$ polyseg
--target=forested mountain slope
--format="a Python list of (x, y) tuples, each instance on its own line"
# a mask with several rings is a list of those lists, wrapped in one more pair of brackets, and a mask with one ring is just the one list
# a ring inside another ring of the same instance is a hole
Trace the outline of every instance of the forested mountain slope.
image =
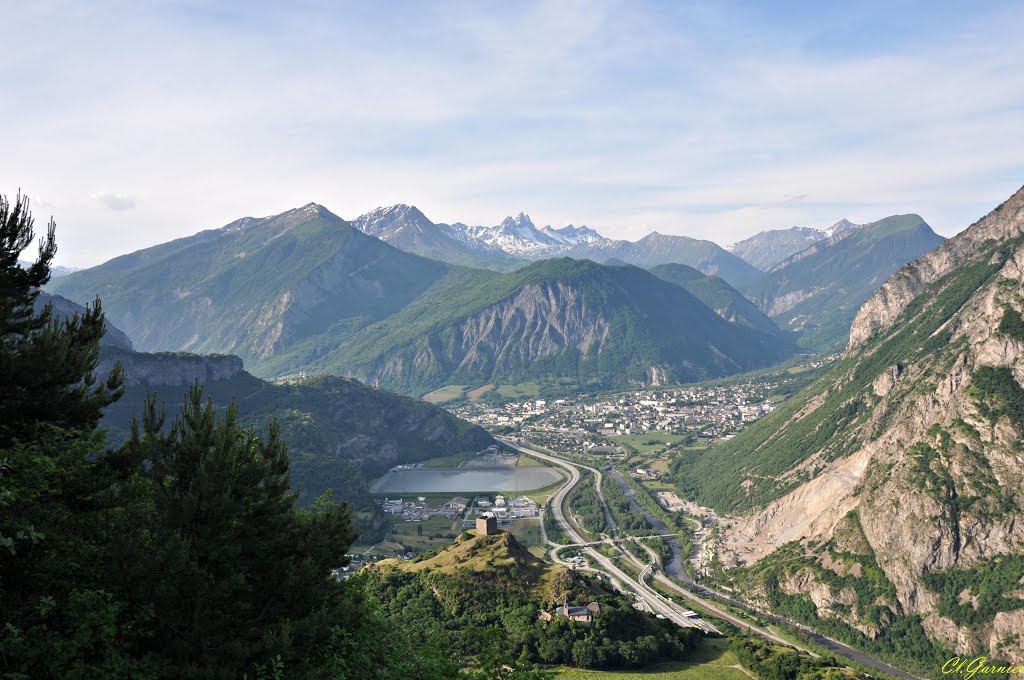
[(268, 218), (244, 218), (223, 227), (122, 256), (101, 265), (52, 281), (47, 288), (83, 305), (100, 295), (108, 319), (132, 338), (137, 349), (148, 351), (175, 350), (237, 354), (258, 371), (260, 362), (309, 337), (330, 329), (339, 334), (359, 328), (397, 311), (449, 272), (449, 265), (403, 252), (358, 231), (319, 205), (312, 204)]
[(721, 278), (707, 275), (689, 266), (680, 264), (663, 264), (649, 269), (655, 276), (680, 286), (696, 297), (725, 319), (731, 322), (771, 334), (782, 334), (781, 329), (755, 305)]
[[(192, 384), (198, 381), (220, 409), (237, 400), (242, 420), (264, 428), (276, 420), (292, 457), (292, 481), (301, 491), (300, 502), (308, 504), (327, 489), (332, 489), (335, 500), (347, 501), (371, 518), (375, 515), (365, 482), (396, 465), (464, 451), (479, 451), (494, 443), (486, 432), (431, 404), (374, 388), (349, 379), (325, 376), (280, 384), (268, 383), (247, 373), (238, 357), (227, 355), (197, 355), (185, 353), (140, 353), (113, 347), (103, 348), (97, 374), (104, 375), (119, 361), (126, 372), (126, 395), (105, 410), (104, 423), (115, 442), (127, 436), (132, 415), (140, 415), (147, 395), (152, 395), (174, 416)], [(373, 528), (363, 524), (363, 531)]]

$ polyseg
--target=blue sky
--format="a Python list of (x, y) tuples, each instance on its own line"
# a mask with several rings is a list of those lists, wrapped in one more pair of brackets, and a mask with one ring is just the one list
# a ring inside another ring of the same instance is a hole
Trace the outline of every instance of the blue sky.
[(0, 127), (5, 134), (0, 191), (12, 195), (19, 187), (34, 198), (37, 217), (56, 216), (61, 264), (83, 266), (248, 215), (270, 215), (314, 200), (347, 218), (396, 202), (414, 203), (434, 220), (496, 225), (507, 214), (527, 211), (538, 225), (588, 224), (610, 237), (636, 239), (654, 230), (730, 242), (764, 229), (828, 225), (842, 217), (863, 221), (914, 211), (947, 236), (964, 228), (1024, 184), (1024, 6), (1019, 3), (709, 3), (577, 2), (358, 3), (48, 2), (44, 0), (5, 8), (5, 39), (0, 46)]

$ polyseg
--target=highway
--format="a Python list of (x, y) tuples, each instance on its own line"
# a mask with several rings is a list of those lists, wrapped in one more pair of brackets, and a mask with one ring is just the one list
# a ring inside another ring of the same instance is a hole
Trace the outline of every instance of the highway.
[[(683, 581), (688, 587), (680, 586), (664, 574), (653, 569), (653, 561), (656, 557), (648, 546), (638, 543), (651, 554), (652, 564), (643, 564), (626, 550), (620, 547), (624, 555), (641, 569), (639, 580), (627, 574), (591, 546), (606, 543), (616, 545), (621, 541), (601, 492), (602, 472), (589, 466), (569, 461), (525, 447), (516, 442), (498, 437), (500, 442), (523, 453), (558, 465), (569, 473), (570, 479), (551, 497), (551, 509), (558, 523), (573, 542), (600, 568), (587, 571), (599, 571), (626, 586), (637, 595), (651, 611), (661, 614), (681, 626), (700, 628), (708, 632), (720, 632), (706, 621), (682, 617), (682, 608), (643, 582), (649, 571), (659, 585), (741, 629), (762, 637), (774, 643), (790, 646), (814, 656), (813, 652), (778, 636), (768, 630), (755, 626), (730, 614), (708, 600), (716, 600), (781, 625), (796, 626), (821, 646), (838, 655), (891, 675), (909, 680), (918, 680), (916, 676), (891, 666), (867, 654), (818, 633), (807, 627), (776, 616), (755, 610), (745, 604), (692, 581), (682, 564), (683, 559), (676, 535), (635, 501), (632, 490), (616, 470), (611, 475), (659, 535), (666, 537), (673, 550), (673, 563), (664, 566), (665, 571)], [(566, 518), (563, 510), (565, 498), (580, 480), (580, 467), (595, 473), (598, 495), (614, 537), (595, 542), (585, 541)], [(547, 541), (554, 547), (551, 558), (567, 568), (574, 566), (558, 558), (559, 550), (570, 546)]]
[[(565, 498), (581, 479), (580, 468), (588, 469), (596, 475), (597, 483), (600, 489), (601, 472), (593, 468), (583, 465), (572, 464), (555, 457), (530, 449), (524, 448), (513, 442), (501, 439), (503, 443), (524, 453), (545, 460), (561, 467), (569, 473), (570, 479), (552, 495), (550, 506), (556, 520), (570, 538), (604, 573), (630, 590), (654, 613), (659, 614), (683, 627), (697, 628), (707, 632), (720, 633), (713, 625), (706, 621), (684, 617), (683, 609), (642, 582), (634, 578), (619, 568), (608, 558), (595, 550), (576, 530), (564, 515)], [(563, 566), (570, 568), (575, 566), (558, 558), (556, 550), (553, 554), (553, 559)], [(561, 544), (553, 544), (557, 548), (567, 547)]]

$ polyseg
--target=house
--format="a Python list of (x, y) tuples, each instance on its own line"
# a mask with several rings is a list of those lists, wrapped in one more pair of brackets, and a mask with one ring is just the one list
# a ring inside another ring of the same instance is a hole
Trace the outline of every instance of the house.
[(557, 617), (567, 618), (581, 625), (588, 626), (592, 623), (595, 614), (600, 613), (600, 605), (594, 601), (585, 606), (569, 606), (566, 601), (552, 612), (540, 610), (538, 618), (545, 621), (550, 621)]
[(456, 497), (452, 499), (452, 500), (445, 504), (445, 508), (452, 510), (461, 511), (465, 511), (468, 503), (469, 499), (462, 497)]

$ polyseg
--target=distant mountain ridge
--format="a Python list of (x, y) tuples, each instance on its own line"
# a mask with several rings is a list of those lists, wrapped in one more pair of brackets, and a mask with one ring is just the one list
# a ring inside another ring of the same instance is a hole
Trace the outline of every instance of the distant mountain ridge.
[(854, 228), (847, 227), (834, 230), (833, 234), (786, 258), (752, 284), (740, 288), (744, 295), (782, 327), (801, 334), (801, 345), (819, 351), (834, 351), (845, 343), (850, 324), (859, 307), (900, 267), (939, 246), (945, 239), (934, 232), (919, 215), (898, 215)]
[(706, 274), (719, 276), (735, 287), (753, 282), (760, 274), (759, 270), (710, 241), (654, 232), (636, 242), (608, 239), (590, 227), (569, 225), (557, 229), (549, 225), (539, 229), (525, 212), (507, 217), (495, 226), (472, 226), (459, 222), (449, 224), (432, 222), (414, 206), (399, 204), (372, 211), (353, 220), (352, 225), (405, 251), (455, 264), (506, 271), (531, 261), (561, 257), (592, 260), (599, 263), (613, 258), (642, 267), (671, 263), (680, 263), (695, 267)]
[(760, 232), (744, 240), (725, 246), (726, 250), (735, 254), (762, 271), (768, 271), (788, 258), (817, 242), (830, 238), (838, 234), (851, 231), (861, 226), (844, 218), (827, 228), (823, 229), (795, 226), (788, 229), (770, 230)]
[(650, 268), (650, 272), (662, 279), (680, 286), (696, 297), (727, 321), (752, 328), (765, 333), (776, 335), (783, 335), (783, 331), (755, 305), (734, 288), (717, 276), (708, 276), (690, 266), (679, 264), (663, 264)]
[[(34, 304), (34, 313), (39, 314), (46, 305), (51, 305), (52, 318), (59, 321), (63, 321), (78, 316), (84, 316), (86, 308), (61, 296), (40, 292)], [(101, 339), (101, 346), (112, 346), (130, 350), (133, 346), (129, 337), (122, 331), (111, 324), (109, 320), (105, 320), (105, 333)], [(99, 375), (104, 373), (100, 370)]]
[[(56, 265), (51, 265), (50, 270), (51, 279), (54, 278), (58, 278), (81, 270), (81, 268)], [(20, 260), (18, 260), (18, 265), (24, 269), (29, 268), (32, 264), (31, 262)]]
[(131, 337), (139, 350), (147, 351), (166, 350), (237, 354), (252, 366), (330, 328), (339, 334), (359, 328), (398, 311), (451, 271), (451, 265), (403, 252), (357, 230), (320, 205), (310, 204), (272, 217), (239, 219), (220, 229), (211, 230), (113, 259), (99, 266), (49, 282), (47, 289), (79, 302), (88, 302), (100, 295), (108, 318)]
[[(620, 269), (568, 258), (542, 260), (507, 274), (456, 266), (408, 253), (354, 227), (321, 206), (312, 203), (273, 217), (240, 219), (222, 227), (133, 253), (49, 283), (47, 289), (85, 303), (100, 295), (109, 319), (127, 332), (140, 350), (235, 354), (257, 375), (270, 377), (329, 372), (419, 396), (446, 384), (564, 378), (580, 385), (642, 385), (715, 377), (765, 366), (790, 355), (795, 347), (774, 329), (729, 322), (684, 289), (634, 267)], [(360, 217), (361, 228), (386, 238), (399, 239), (425, 247), (452, 244), (435, 239), (435, 226), (409, 205)], [(542, 237), (587, 247), (595, 235), (582, 226), (557, 230)], [(509, 238), (540, 233), (524, 214), (505, 221), (497, 231)], [(664, 236), (667, 250), (693, 240)], [(713, 254), (713, 244), (694, 241)]]

